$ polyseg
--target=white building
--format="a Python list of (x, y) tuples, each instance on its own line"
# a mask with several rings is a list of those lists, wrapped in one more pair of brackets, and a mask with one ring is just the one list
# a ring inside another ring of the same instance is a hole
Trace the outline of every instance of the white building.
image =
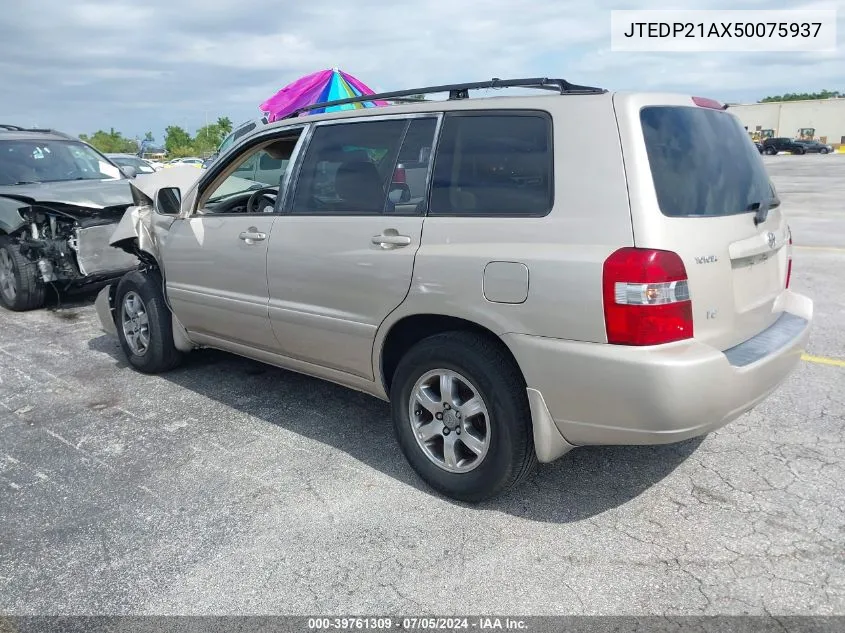
[(828, 99), (730, 105), (728, 110), (738, 116), (750, 133), (755, 131), (772, 130), (775, 137), (797, 138), (803, 129), (814, 128), (813, 136), (817, 139), (834, 145), (845, 144), (845, 97), (836, 99)]

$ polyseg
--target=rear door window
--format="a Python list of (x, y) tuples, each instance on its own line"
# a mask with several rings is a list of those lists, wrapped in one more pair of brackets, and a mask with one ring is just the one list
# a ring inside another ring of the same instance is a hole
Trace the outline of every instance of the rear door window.
[(427, 203), (427, 185), (432, 149), (437, 123), (437, 118), (412, 118), (401, 146), (388, 193), (390, 200), (388, 207), (391, 214), (423, 213)]
[(296, 214), (347, 215), (365, 215), (380, 214), (385, 211), (388, 185), (408, 123), (405, 119), (328, 124), (316, 127), (305, 154), (294, 194), (292, 212)]
[(724, 112), (707, 108), (676, 106), (650, 106), (642, 109), (640, 116), (649, 162), (660, 210), (664, 215), (672, 217), (708, 217), (725, 216), (754, 211), (759, 204), (773, 202), (775, 193), (759, 153), (736, 117)]
[(553, 164), (551, 119), (547, 114), (540, 112), (450, 113), (444, 120), (443, 129), (436, 153), (431, 190), (430, 215), (511, 216), (541, 216), (550, 212), (553, 202)]

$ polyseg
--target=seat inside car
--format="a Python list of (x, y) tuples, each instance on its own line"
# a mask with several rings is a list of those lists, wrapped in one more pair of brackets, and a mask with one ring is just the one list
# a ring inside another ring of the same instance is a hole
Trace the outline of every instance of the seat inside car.
[(338, 167), (335, 180), (335, 191), (341, 200), (336, 207), (337, 211), (358, 211), (381, 212), (384, 202), (385, 193), (382, 183), (382, 179), (375, 164), (367, 160), (346, 161)]

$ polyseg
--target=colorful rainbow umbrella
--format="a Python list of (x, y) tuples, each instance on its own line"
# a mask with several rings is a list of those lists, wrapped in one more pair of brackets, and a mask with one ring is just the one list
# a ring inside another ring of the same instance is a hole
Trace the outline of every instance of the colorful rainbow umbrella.
[[(306, 75), (287, 85), (259, 106), (260, 110), (267, 114), (268, 122), (279, 120), (292, 113), (303, 106), (376, 93), (356, 78), (340, 70), (333, 68)], [(386, 101), (367, 101), (310, 110), (309, 113), (354, 109), (387, 105)]]

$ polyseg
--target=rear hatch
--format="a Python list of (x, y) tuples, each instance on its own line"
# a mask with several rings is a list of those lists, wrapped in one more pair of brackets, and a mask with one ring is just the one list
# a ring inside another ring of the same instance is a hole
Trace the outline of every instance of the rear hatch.
[(693, 316), (694, 337), (723, 351), (755, 335), (774, 323), (781, 312), (779, 301), (786, 287), (791, 245), (789, 228), (760, 154), (737, 117), (712, 102), (675, 95), (619, 94), (614, 97), (629, 187), (634, 238), (636, 247), (673, 251), (681, 257), (687, 273)]

